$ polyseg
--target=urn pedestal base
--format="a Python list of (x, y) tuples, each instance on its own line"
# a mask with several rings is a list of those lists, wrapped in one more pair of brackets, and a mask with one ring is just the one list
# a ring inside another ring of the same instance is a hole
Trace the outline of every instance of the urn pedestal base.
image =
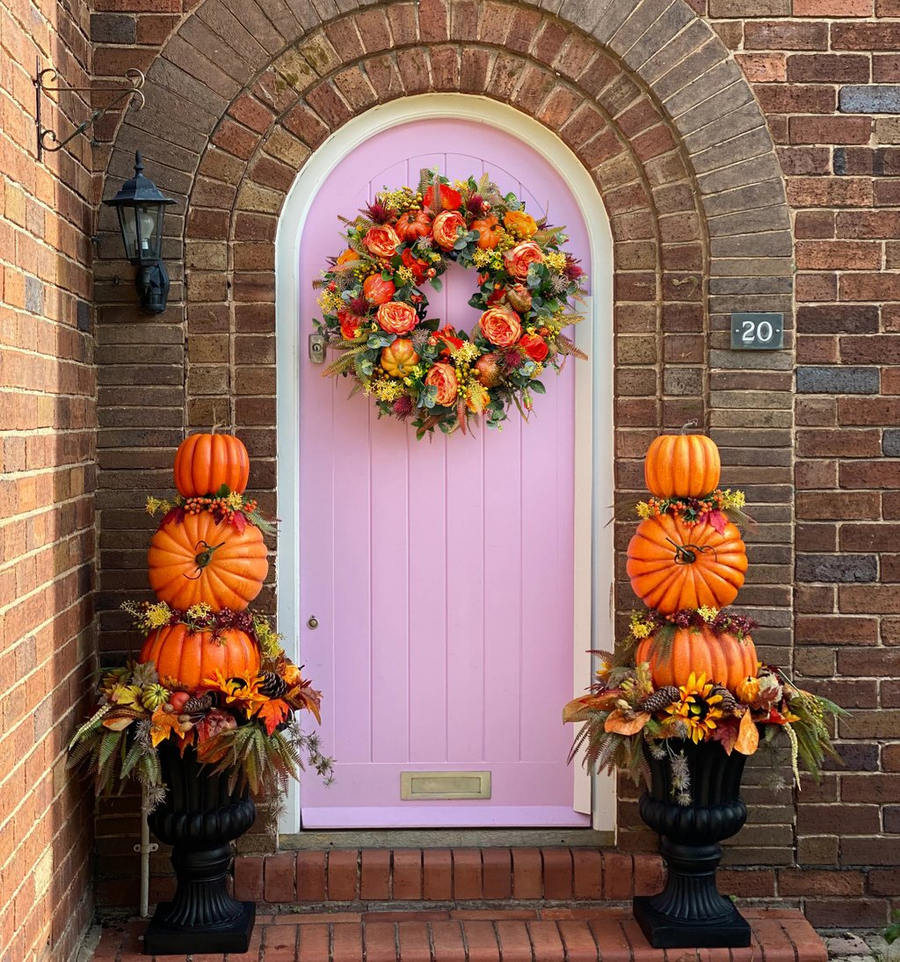
[(144, 936), (143, 951), (146, 955), (188, 955), (198, 953), (245, 953), (248, 949), (256, 913), (255, 903), (237, 901), (227, 890), (233, 859), (230, 843), (249, 829), (255, 820), (255, 807), (246, 790), (230, 790), (227, 775), (214, 773), (199, 764), (193, 750), (189, 748), (182, 757), (173, 746), (162, 745), (159, 753), (167, 794), (162, 804), (148, 816), (148, 824), (158, 839), (172, 846), (171, 859), (177, 882), (175, 895), (171, 901), (159, 904)]
[(726, 913), (714, 919), (704, 919), (680, 920), (654, 908), (654, 902), (658, 900), (658, 896), (638, 896), (633, 899), (633, 914), (649, 943), (655, 948), (705, 948), (722, 947), (733, 948), (748, 947), (751, 943), (751, 930), (749, 925), (732, 904)]
[(746, 821), (747, 811), (739, 793), (745, 757), (734, 751), (728, 756), (718, 742), (703, 742), (698, 745), (684, 742), (670, 744), (671, 751), (683, 755), (690, 776), (691, 804), (682, 806), (676, 802), (669, 755), (658, 760), (646, 752), (651, 774), (651, 788), (640, 798), (639, 811), (642, 819), (661, 836), (660, 852), (667, 866), (667, 880), (664, 890), (657, 895), (636, 897), (633, 901), (633, 915), (653, 948), (747, 948), (751, 943), (751, 928), (738, 912), (732, 901), (719, 893), (716, 883), (716, 872), (722, 856), (720, 841), (737, 833)]
[(158, 904), (144, 937), (143, 950), (146, 955), (185, 955), (201, 951), (205, 953), (244, 953), (248, 951), (256, 913), (256, 905), (253, 901), (236, 903), (241, 907), (240, 915), (231, 923), (222, 923), (222, 928), (184, 928), (173, 926), (167, 921), (175, 905), (172, 901)]

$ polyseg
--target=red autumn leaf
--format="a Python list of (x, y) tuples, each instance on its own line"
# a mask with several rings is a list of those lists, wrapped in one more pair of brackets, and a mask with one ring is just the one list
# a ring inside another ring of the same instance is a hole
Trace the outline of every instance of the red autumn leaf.
[(170, 520), (174, 520), (178, 524), (183, 523), (185, 516), (185, 511), (182, 505), (173, 508), (168, 512), (164, 516), (160, 522), (159, 528), (161, 528), (167, 524)]
[(263, 720), (268, 734), (272, 735), (276, 727), (281, 723), (286, 720), (290, 711), (290, 707), (283, 699), (272, 699), (263, 703), (257, 713), (257, 717)]
[(711, 731), (710, 735), (711, 739), (720, 742), (723, 746), (727, 754), (730, 755), (738, 738), (740, 726), (738, 719), (733, 717), (724, 718), (717, 721), (717, 727)]
[(231, 522), (240, 534), (244, 533), (247, 523), (247, 519), (243, 512), (239, 511), (236, 511), (233, 516)]
[(719, 534), (724, 534), (725, 528), (728, 520), (722, 511), (713, 508), (707, 515), (709, 522)]

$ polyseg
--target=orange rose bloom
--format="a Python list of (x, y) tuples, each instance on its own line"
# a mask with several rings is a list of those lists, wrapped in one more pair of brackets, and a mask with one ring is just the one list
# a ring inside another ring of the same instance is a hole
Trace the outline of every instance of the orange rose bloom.
[(507, 271), (518, 280), (523, 281), (527, 278), (529, 265), (544, 261), (543, 253), (538, 245), (530, 241), (526, 241), (519, 244), (504, 254), (505, 266)]
[(520, 340), (519, 345), (525, 352), (530, 359), (536, 362), (541, 362), (547, 357), (549, 350), (547, 343), (543, 338), (536, 334), (526, 334)]
[(380, 225), (369, 228), (364, 237), (363, 242), (368, 251), (379, 257), (389, 258), (395, 254), (400, 240), (394, 228), (388, 225)]
[(353, 261), (360, 260), (359, 254), (351, 248), (347, 248), (341, 253), (336, 262), (338, 265)]
[(509, 347), (518, 342), (522, 334), (521, 317), (514, 311), (503, 308), (492, 308), (481, 314), (480, 325), (486, 339), (491, 343), (499, 347)]
[(533, 217), (521, 210), (507, 211), (504, 217), (504, 225), (506, 228), (516, 232), (525, 239), (531, 238), (537, 230), (537, 224)]
[(363, 285), (363, 292), (366, 299), (371, 303), (375, 305), (380, 305), (390, 301), (394, 294), (396, 289), (393, 281), (385, 281), (380, 274), (375, 274), (366, 278)]
[(432, 231), (435, 242), (444, 250), (452, 250), (456, 242), (458, 229), (462, 228), (465, 232), (466, 226), (464, 218), (457, 211), (444, 211), (435, 218)]
[(418, 322), (418, 317), (413, 307), (405, 302), (391, 302), (380, 305), (376, 314), (376, 320), (383, 330), (389, 333), (400, 335), (410, 332)]
[(438, 362), (428, 371), (424, 383), (429, 386), (437, 387), (436, 403), (442, 406), (449, 406), (455, 401), (458, 391), (458, 383), (454, 367), (448, 363)]

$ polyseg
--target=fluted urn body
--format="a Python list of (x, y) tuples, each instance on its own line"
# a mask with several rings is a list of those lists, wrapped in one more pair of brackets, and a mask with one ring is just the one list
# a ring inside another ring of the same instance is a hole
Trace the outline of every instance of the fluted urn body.
[(209, 768), (200, 765), (193, 750), (189, 748), (182, 757), (173, 745), (164, 742), (159, 752), (167, 793), (164, 802), (147, 817), (150, 829), (160, 841), (172, 846), (171, 860), (178, 881), (173, 900), (159, 905), (144, 938), (144, 953), (157, 955), (208, 952), (246, 952), (255, 918), (255, 903), (236, 901), (228, 891), (228, 877), (233, 859), (231, 843), (249, 829), (255, 820), (256, 809), (246, 789), (230, 791), (227, 774), (213, 774)]
[[(742, 947), (750, 945), (750, 929), (731, 901), (720, 894), (716, 884), (716, 873), (722, 854), (721, 841), (736, 834), (746, 822), (747, 809), (740, 796), (740, 784), (746, 756), (734, 751), (728, 756), (719, 742), (668, 741), (666, 757), (656, 760), (645, 747), (645, 755), (651, 771), (651, 785), (639, 801), (639, 811), (642, 819), (661, 836), (660, 850), (668, 869), (666, 886), (659, 895), (634, 898), (634, 915), (651, 944), (658, 948), (703, 947)], [(690, 804), (684, 805), (677, 800), (669, 751), (684, 755), (690, 778)]]

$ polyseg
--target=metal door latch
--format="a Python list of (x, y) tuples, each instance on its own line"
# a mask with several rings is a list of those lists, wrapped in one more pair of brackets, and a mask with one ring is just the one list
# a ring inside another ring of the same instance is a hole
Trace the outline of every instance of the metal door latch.
[(316, 333), (309, 334), (308, 347), (308, 353), (310, 361), (315, 364), (321, 364), (325, 362), (326, 348), (326, 340), (323, 335)]

